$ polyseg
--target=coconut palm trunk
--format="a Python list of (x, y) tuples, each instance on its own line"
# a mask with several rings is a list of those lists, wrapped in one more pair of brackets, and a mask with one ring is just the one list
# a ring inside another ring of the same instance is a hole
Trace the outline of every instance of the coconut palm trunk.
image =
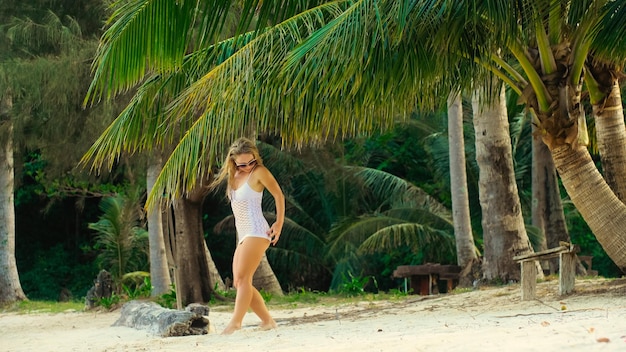
[(479, 196), (483, 216), (482, 221), (484, 245), (484, 256), (483, 267), (484, 277), (490, 280), (499, 279), (505, 282), (520, 279), (520, 266), (512, 259), (516, 255), (533, 252), (525, 228), (513, 167), (512, 150), (504, 91), (502, 87), (497, 95), (490, 104), (484, 104), (478, 92), (474, 94), (472, 103), (474, 112), (473, 118), (476, 138), (476, 156), (479, 167)]
[[(560, 241), (569, 242), (570, 238), (566, 224), (559, 188), (557, 175), (550, 151), (544, 143), (539, 138), (533, 138), (532, 185), (532, 224), (541, 230), (544, 236), (543, 243), (540, 250), (558, 247)], [(549, 265), (548, 270), (552, 273), (557, 272), (559, 263), (558, 258), (548, 260)]]
[(573, 147), (563, 144), (552, 148), (552, 154), (554, 162), (562, 182), (574, 204), (585, 220), (608, 255), (622, 271), (626, 273), (626, 238), (623, 234), (626, 227), (626, 205), (614, 194), (597, 169), (586, 147), (582, 146)]
[[(169, 292), (172, 281), (169, 273), (169, 269), (164, 238), (163, 223), (163, 214), (160, 208), (158, 208), (148, 213), (149, 252), (150, 258), (150, 271), (151, 283), (153, 287), (151, 292), (152, 296), (159, 296), (165, 293)], [(159, 154), (152, 158), (147, 171), (147, 193), (150, 193), (161, 170), (162, 160)]]
[(608, 89), (609, 93), (605, 98), (592, 104), (593, 112), (595, 119), (596, 132), (598, 149), (600, 153), (604, 177), (610, 187), (621, 201), (626, 203), (626, 127), (624, 121), (624, 115), (619, 84), (616, 77), (609, 85)]
[(179, 308), (186, 306), (191, 303), (205, 303), (210, 301), (212, 290), (212, 283), (210, 279), (209, 264), (205, 249), (206, 247), (202, 225), (202, 203), (207, 193), (206, 188), (199, 183), (193, 190), (175, 200), (173, 207), (174, 212), (175, 244), (174, 254), (177, 297), (177, 304)]
[(452, 93), (448, 99), (448, 131), (450, 163), (450, 179), (454, 229), (456, 244), (457, 262), (459, 266), (464, 267), (477, 258), (471, 224), (467, 183), (465, 152), (463, 128), (463, 116), (461, 96), (459, 93)]
[(4, 126), (0, 126), (0, 237), (0, 302), (4, 303), (20, 301), (27, 299), (22, 289), (17, 268), (15, 254), (15, 220), (14, 197), (14, 179), (13, 156), (12, 123), (7, 117), (8, 111), (11, 105), (10, 98), (1, 100), (0, 113), (0, 120)]

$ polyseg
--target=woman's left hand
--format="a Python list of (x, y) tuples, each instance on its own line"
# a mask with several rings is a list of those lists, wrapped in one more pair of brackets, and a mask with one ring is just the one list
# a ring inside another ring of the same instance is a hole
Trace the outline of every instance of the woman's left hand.
[(270, 238), (270, 243), (274, 246), (277, 242), (280, 236), (281, 232), (281, 227), (274, 223), (271, 227), (267, 232), (267, 233)]

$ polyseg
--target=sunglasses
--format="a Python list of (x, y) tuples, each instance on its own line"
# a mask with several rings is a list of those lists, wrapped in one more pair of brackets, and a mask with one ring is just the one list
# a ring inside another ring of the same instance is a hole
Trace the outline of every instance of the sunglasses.
[(253, 165), (257, 163), (256, 159), (253, 159), (249, 161), (249, 162), (241, 164), (236, 164), (236, 167), (239, 168), (243, 168), (248, 167)]

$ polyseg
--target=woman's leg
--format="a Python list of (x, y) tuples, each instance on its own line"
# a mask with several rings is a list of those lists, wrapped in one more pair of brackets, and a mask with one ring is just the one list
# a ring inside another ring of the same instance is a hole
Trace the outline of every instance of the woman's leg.
[(263, 330), (267, 330), (272, 329), (277, 327), (276, 323), (270, 314), (261, 295), (256, 288), (253, 287), (253, 298), (251, 302), (250, 307), (254, 312), (261, 320), (260, 328)]
[(267, 309), (260, 294), (252, 285), (252, 277), (258, 266), (266, 249), (268, 248), (270, 242), (265, 239), (252, 237), (248, 237), (242, 243), (238, 245), (233, 258), (233, 284), (237, 290), (234, 311), (232, 319), (224, 330), (222, 334), (230, 334), (241, 328), (242, 321), (248, 309), (252, 308), (262, 321), (261, 328), (271, 328), (276, 326)]

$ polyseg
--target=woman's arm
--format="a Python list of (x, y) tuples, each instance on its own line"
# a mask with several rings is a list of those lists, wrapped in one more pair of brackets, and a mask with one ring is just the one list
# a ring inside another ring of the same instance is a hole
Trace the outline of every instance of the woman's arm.
[(283, 227), (285, 215), (285, 199), (282, 191), (278, 183), (270, 171), (267, 168), (263, 167), (259, 170), (259, 181), (270, 193), (274, 198), (276, 209), (276, 221), (273, 223), (268, 231), (268, 235), (272, 237), (271, 244), (275, 245), (279, 238)]

